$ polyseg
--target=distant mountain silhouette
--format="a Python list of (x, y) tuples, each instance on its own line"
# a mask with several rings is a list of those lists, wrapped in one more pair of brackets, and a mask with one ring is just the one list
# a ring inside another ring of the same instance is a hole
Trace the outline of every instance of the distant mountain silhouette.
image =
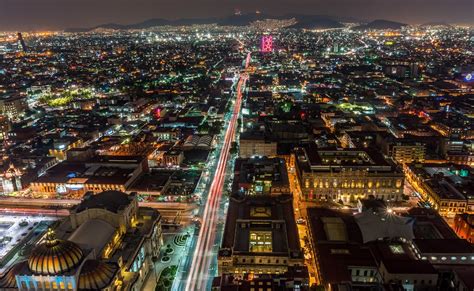
[(177, 26), (197, 24), (206, 24), (215, 23), (217, 19), (188, 19), (170, 20), (158, 18), (149, 19), (142, 22), (131, 24), (126, 25), (113, 23), (104, 24), (89, 28), (75, 28), (67, 29), (66, 32), (86, 32), (91, 31), (97, 29), (111, 29), (116, 30), (139, 29), (145, 29), (153, 27), (164, 26), (168, 25), (173, 26)]
[(234, 15), (222, 18), (193, 18), (173, 20), (168, 20), (159, 18), (151, 19), (138, 23), (125, 25), (113, 23), (104, 24), (89, 28), (75, 28), (67, 29), (66, 32), (86, 32), (98, 29), (111, 29), (116, 30), (139, 29), (145, 29), (149, 28), (169, 25), (170, 26), (184, 26), (198, 24), (216, 24), (222, 26), (245, 26), (259, 20), (272, 19), (281, 19), (279, 20), (295, 18), (297, 22), (292, 28), (303, 28), (307, 29), (320, 28), (338, 28), (344, 26), (334, 18), (326, 16), (314, 15), (310, 15), (290, 14), (282, 16), (275, 16), (258, 13), (248, 13), (250, 14)]
[(425, 23), (420, 26), (426, 27), (429, 26), (437, 26), (448, 27), (452, 27), (452, 25), (448, 23), (444, 22), (427, 22), (429, 23)]
[(331, 17), (318, 15), (317, 16), (311, 15), (287, 15), (291, 18), (295, 18), (297, 21), (297, 23), (289, 27), (291, 28), (304, 29), (319, 29), (336, 28), (345, 27), (342, 23)]
[(248, 13), (250, 14), (234, 15), (233, 15), (217, 20), (216, 24), (223, 26), (244, 26), (248, 25), (253, 22), (260, 20), (271, 19), (280, 19), (277, 17), (273, 17), (269, 15), (258, 13), (260, 14), (254, 13)]
[(393, 29), (400, 29), (403, 27), (407, 26), (407, 24), (403, 23), (386, 20), (378, 19), (363, 25), (357, 26), (352, 29), (359, 30), (368, 30), (372, 29), (374, 30)]

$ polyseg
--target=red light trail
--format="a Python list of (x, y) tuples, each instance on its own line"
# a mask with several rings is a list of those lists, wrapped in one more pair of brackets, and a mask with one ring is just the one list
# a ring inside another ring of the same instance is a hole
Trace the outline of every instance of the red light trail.
[[(237, 85), (237, 91), (235, 106), (228, 126), (225, 135), (223, 144), (217, 166), (216, 173), (209, 190), (209, 195), (205, 207), (200, 230), (190, 269), (190, 273), (187, 279), (185, 290), (205, 290), (209, 272), (209, 267), (213, 256), (212, 251), (215, 239), (218, 216), (219, 206), (222, 195), (222, 191), (229, 152), (235, 133), (236, 125), (240, 111), (242, 99), (242, 90), (248, 78), (247, 74), (241, 74), (240, 78)], [(250, 52), (246, 59), (245, 68), (248, 67), (250, 59)]]

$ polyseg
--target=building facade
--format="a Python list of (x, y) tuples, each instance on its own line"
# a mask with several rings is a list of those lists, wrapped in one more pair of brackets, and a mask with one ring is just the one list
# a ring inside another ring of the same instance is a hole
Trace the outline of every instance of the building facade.
[(219, 276), (225, 274), (231, 274), (242, 277), (249, 273), (260, 274), (283, 274), (288, 271), (290, 267), (304, 267), (304, 259), (302, 250), (299, 242), (298, 233), (294, 216), (292, 195), (281, 195), (279, 196), (235, 196), (231, 198), (225, 227), (222, 245), (218, 254), (218, 266)]
[(451, 164), (405, 164), (404, 169), (406, 179), (421, 196), (426, 201), (442, 216), (454, 217), (457, 214), (473, 211), (469, 203), (472, 199), (474, 193), (472, 189), (472, 176), (465, 167)]
[(0, 280), (0, 289), (5, 290), (123, 290), (138, 291), (143, 289), (144, 283), (152, 268), (152, 257), (158, 256), (159, 250), (162, 244), (161, 223), (161, 216), (156, 210), (138, 207), (137, 196), (115, 191), (107, 191), (94, 195), (90, 193), (84, 197), (82, 202), (71, 210), (71, 215), (63, 220), (54, 230), (50, 229), (28, 255), (27, 260), (17, 262)]
[(364, 199), (371, 195), (377, 198), (392, 201), (399, 201), (402, 197), (404, 178), (403, 173), (392, 163), (384, 158), (381, 154), (365, 149), (321, 150), (316, 149), (314, 145), (306, 148), (298, 148), (296, 151), (296, 168), (299, 181), (304, 199), (311, 201), (341, 201), (344, 203), (353, 203), (360, 199)]
[(82, 162), (72, 161), (64, 161), (50, 168), (41, 176), (30, 184), (30, 187), (33, 192), (51, 196), (60, 195), (69, 197), (80, 198), (87, 192), (99, 193), (107, 190), (126, 191), (141, 174), (148, 171), (147, 160), (142, 157), (128, 157), (98, 156)]
[(474, 214), (462, 213), (464, 214), (456, 214), (454, 221), (454, 226), (453, 228), (457, 235), (461, 238), (465, 239), (471, 243), (474, 243)]
[(239, 149), (239, 156), (242, 158), (249, 158), (256, 155), (260, 156), (264, 156), (273, 157), (277, 155), (277, 142), (267, 140), (263, 137), (256, 136), (252, 136), (249, 134), (242, 134), (240, 138)]
[(290, 187), (285, 160), (280, 158), (270, 158), (258, 156), (246, 159), (236, 159), (234, 171), (233, 191), (248, 195), (277, 195), (290, 193)]

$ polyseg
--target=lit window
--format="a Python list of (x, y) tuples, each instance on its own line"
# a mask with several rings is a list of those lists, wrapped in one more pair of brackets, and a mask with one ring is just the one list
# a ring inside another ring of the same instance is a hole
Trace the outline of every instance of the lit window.
[(398, 244), (394, 244), (389, 246), (390, 249), (393, 254), (404, 254), (405, 252), (402, 245)]
[(272, 252), (272, 232), (270, 231), (250, 231), (249, 240), (249, 251), (252, 252)]

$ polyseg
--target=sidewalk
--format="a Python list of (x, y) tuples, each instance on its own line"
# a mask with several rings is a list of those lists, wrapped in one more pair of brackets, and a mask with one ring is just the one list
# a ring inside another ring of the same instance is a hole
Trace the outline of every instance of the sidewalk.
[[(179, 265), (180, 259), (187, 254), (184, 252), (185, 246), (176, 245), (175, 241), (175, 237), (181, 235), (186, 235), (186, 228), (184, 228), (179, 231), (172, 233), (163, 233), (163, 239), (164, 243), (160, 251), (160, 254), (157, 261), (151, 269), (142, 290), (147, 291), (154, 291), (156, 288), (157, 282), (162, 271), (167, 267), (175, 265)], [(167, 262), (162, 262), (161, 260), (165, 254), (165, 250), (168, 244), (169, 244), (174, 251), (172, 254), (167, 256), (171, 259)], [(157, 274), (158, 278), (155, 277), (155, 273)]]

